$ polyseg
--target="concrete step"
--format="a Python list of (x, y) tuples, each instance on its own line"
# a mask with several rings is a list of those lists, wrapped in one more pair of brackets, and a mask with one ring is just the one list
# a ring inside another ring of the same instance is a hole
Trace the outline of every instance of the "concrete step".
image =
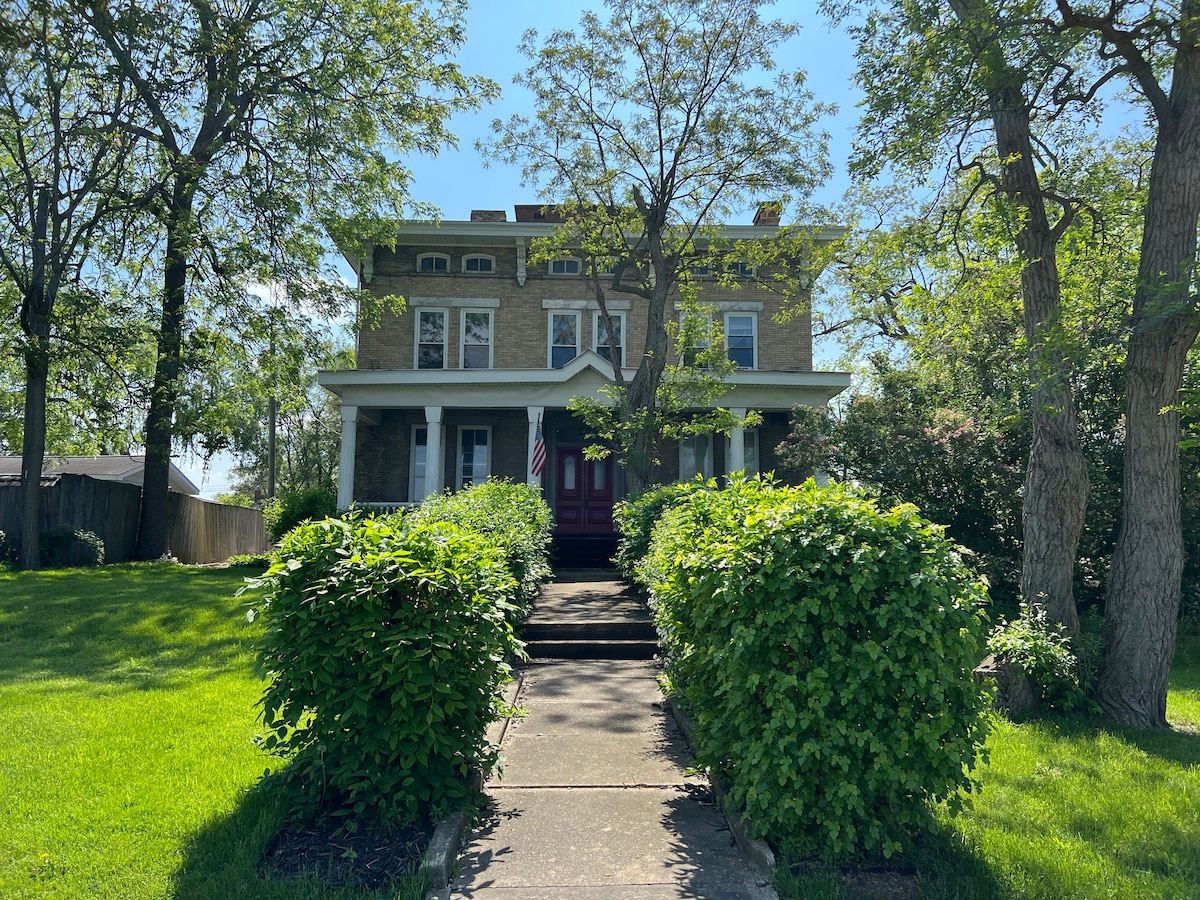
[(654, 658), (658, 651), (658, 642), (653, 640), (596, 640), (540, 640), (527, 643), (526, 651), (530, 658), (537, 659), (618, 659), (641, 660)]
[(650, 621), (625, 620), (623, 621), (590, 621), (568, 622), (528, 621), (520, 629), (522, 639), (526, 641), (547, 641), (635, 640), (642, 641), (657, 641), (657, 633)]

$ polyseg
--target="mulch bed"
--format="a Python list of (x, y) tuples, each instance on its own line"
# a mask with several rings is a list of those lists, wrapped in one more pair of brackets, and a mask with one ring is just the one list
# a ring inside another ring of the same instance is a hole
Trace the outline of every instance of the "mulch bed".
[(350, 885), (376, 889), (390, 885), (419, 863), (433, 833), (433, 824), (425, 823), (402, 829), (362, 829), (348, 834), (339, 822), (331, 821), (286, 829), (275, 838), (264, 855), (260, 868), (263, 873), (281, 879), (310, 879), (334, 886)]

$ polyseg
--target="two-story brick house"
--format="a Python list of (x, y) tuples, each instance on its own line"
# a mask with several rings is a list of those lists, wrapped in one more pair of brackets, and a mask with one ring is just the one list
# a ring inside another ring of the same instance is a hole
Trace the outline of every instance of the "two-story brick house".
[[(612, 532), (612, 503), (624, 494), (624, 478), (611, 458), (600, 462), (584, 460), (585, 428), (566, 408), (572, 396), (594, 395), (613, 378), (613, 365), (621, 365), (630, 379), (645, 349), (645, 301), (631, 294), (607, 293), (614, 334), (609, 336), (579, 259), (569, 256), (536, 265), (528, 261), (529, 241), (551, 234), (553, 213), (536, 206), (517, 206), (515, 222), (499, 211), (474, 211), (470, 220), (403, 224), (395, 249), (376, 247), (364, 257), (351, 259), (364, 285), (376, 294), (406, 297), (404, 314), (385, 314), (378, 326), (359, 333), (356, 370), (322, 372), (319, 381), (341, 399), (343, 426), (338, 504), (402, 504), (495, 475), (542, 485), (560, 532)], [(774, 292), (758, 289), (748, 267), (735, 288), (704, 279), (701, 301), (721, 315), (728, 355), (740, 365), (719, 404), (740, 413), (756, 409), (764, 415), (761, 428), (686, 440), (662, 460), (662, 480), (775, 468), (774, 446), (786, 435), (790, 410), (795, 403), (821, 406), (850, 383), (848, 374), (812, 371), (811, 324), (807, 314), (777, 322), (781, 298)], [(753, 225), (727, 225), (723, 236), (732, 240), (770, 237), (779, 222), (762, 211)]]

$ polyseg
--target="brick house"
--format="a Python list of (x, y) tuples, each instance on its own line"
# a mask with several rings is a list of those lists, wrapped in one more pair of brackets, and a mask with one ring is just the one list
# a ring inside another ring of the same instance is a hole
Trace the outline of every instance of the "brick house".
[[(321, 372), (320, 383), (340, 398), (343, 422), (338, 506), (411, 503), (447, 488), (456, 489), (491, 475), (542, 485), (560, 533), (612, 533), (612, 503), (624, 494), (624, 477), (612, 459), (596, 462), (584, 460), (585, 427), (565, 409), (572, 396), (595, 395), (612, 377), (614, 362), (631, 378), (644, 347), (646, 322), (641, 298), (611, 291), (607, 297), (615, 333), (610, 340), (586, 280), (582, 260), (570, 256), (535, 265), (527, 260), (530, 240), (552, 234), (554, 213), (539, 206), (517, 206), (511, 223), (503, 211), (473, 211), (470, 220), (403, 224), (395, 249), (376, 247), (363, 258), (348, 257), (366, 288), (379, 295), (400, 294), (408, 303), (403, 315), (384, 314), (377, 328), (364, 328), (358, 336), (357, 369)], [(757, 409), (765, 417), (761, 428), (686, 440), (662, 458), (661, 481), (775, 468), (774, 447), (786, 434), (793, 404), (823, 405), (850, 383), (848, 374), (812, 371), (811, 320), (806, 313), (778, 323), (780, 296), (758, 286), (748, 265), (736, 288), (704, 283), (701, 299), (721, 316), (728, 353), (739, 365), (720, 404), (737, 412)], [(723, 236), (735, 240), (772, 236), (779, 220), (763, 210), (752, 225), (726, 225)], [(534, 458), (539, 428), (544, 441), (545, 467), (536, 475)]]

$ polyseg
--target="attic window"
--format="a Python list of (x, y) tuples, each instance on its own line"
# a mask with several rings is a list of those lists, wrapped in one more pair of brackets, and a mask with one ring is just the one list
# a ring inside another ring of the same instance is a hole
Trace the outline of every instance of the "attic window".
[(730, 263), (727, 267), (727, 271), (735, 275), (742, 277), (753, 277), (756, 273), (755, 265), (742, 261)]
[(417, 271), (420, 273), (444, 273), (448, 272), (449, 264), (449, 256), (445, 254), (435, 253), (420, 254), (417, 258)]
[(578, 275), (581, 271), (581, 262), (578, 258), (568, 257), (566, 258), (555, 259), (550, 262), (549, 272), (553, 275)]
[(495, 262), (494, 257), (480, 254), (474, 254), (463, 257), (463, 272), (473, 274), (492, 273), (495, 269)]

